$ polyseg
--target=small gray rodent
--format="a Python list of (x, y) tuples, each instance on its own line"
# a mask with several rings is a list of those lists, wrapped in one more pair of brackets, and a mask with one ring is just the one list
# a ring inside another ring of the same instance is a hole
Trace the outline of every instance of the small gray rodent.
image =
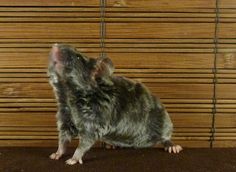
[(48, 74), (50, 78), (50, 83), (54, 90), (58, 105), (57, 120), (57, 125), (59, 133), (59, 142), (57, 152), (50, 155), (50, 158), (57, 160), (65, 153), (67, 144), (75, 137), (79, 138), (80, 142), (72, 158), (66, 161), (66, 163), (72, 165), (78, 162), (82, 164), (82, 158), (85, 152), (89, 150), (96, 141), (102, 141), (112, 145), (124, 147), (133, 147), (138, 148), (149, 147), (158, 143), (162, 143), (168, 152), (179, 153), (182, 149), (180, 145), (175, 145), (171, 142), (171, 138), (173, 127), (169, 116), (166, 110), (159, 100), (151, 94), (149, 90), (141, 83), (132, 81), (126, 78), (113, 75), (114, 67), (110, 58), (99, 58), (95, 59), (86, 57), (71, 46), (62, 44), (55, 44), (52, 48), (49, 58)]

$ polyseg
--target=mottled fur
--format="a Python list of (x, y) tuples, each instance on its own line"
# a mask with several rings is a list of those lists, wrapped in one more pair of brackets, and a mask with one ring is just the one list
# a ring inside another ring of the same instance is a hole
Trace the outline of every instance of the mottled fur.
[[(166, 110), (159, 100), (151, 94), (149, 90), (142, 84), (123, 77), (114, 76), (113, 73), (114, 70), (112, 62), (107, 58), (92, 59), (85, 56), (76, 51), (73, 47), (66, 45), (54, 45), (49, 60), (49, 68), (48, 73), (50, 78), (50, 82), (54, 90), (58, 105), (58, 111), (57, 115), (59, 135), (59, 146), (63, 147), (65, 143), (76, 137), (80, 138), (80, 144), (74, 155), (77, 160), (82, 158), (83, 154), (98, 140), (114, 145), (125, 147), (135, 147), (137, 148), (148, 147), (158, 143), (169, 144), (165, 146), (170, 146), (170, 141), (173, 128), (168, 114)], [(61, 149), (62, 155), (66, 149)]]

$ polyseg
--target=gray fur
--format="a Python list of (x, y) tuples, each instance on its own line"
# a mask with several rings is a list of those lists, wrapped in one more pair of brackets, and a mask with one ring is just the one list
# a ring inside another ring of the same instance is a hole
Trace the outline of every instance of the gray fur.
[(77, 159), (81, 159), (84, 153), (97, 141), (102, 141), (114, 145), (125, 147), (135, 147), (137, 148), (148, 147), (158, 143), (164, 143), (170, 142), (173, 126), (166, 110), (159, 100), (151, 94), (149, 90), (142, 84), (138, 82), (132, 81), (126, 78), (113, 75), (114, 68), (110, 59), (106, 58), (101, 58), (95, 59), (89, 58), (76, 51), (73, 47), (66, 45), (54, 45), (49, 58), (49, 67), (48, 72), (58, 105), (57, 122), (59, 133), (59, 147), (63, 147), (65, 143), (76, 137), (80, 138), (80, 144), (73, 157)]

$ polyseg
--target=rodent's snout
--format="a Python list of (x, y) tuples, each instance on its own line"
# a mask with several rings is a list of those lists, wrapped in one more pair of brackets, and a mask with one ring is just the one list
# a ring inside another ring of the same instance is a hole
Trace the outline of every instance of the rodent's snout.
[(51, 49), (49, 57), (49, 63), (55, 70), (58, 74), (62, 74), (60, 73), (62, 72), (64, 67), (63, 62), (63, 54), (59, 44), (54, 44)]
[(50, 54), (50, 59), (53, 64), (55, 64), (62, 60), (62, 57), (60, 51), (59, 44), (54, 44), (52, 47)]

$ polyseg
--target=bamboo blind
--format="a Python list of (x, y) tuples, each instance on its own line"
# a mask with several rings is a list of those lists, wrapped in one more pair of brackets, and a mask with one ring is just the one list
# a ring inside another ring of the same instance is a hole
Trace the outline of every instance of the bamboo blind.
[(48, 83), (46, 73), (48, 52), (53, 43), (66, 43), (74, 45), (82, 52), (94, 57), (107, 55), (112, 59), (116, 67), (116, 75), (123, 75), (145, 83), (153, 93), (161, 98), (170, 113), (175, 127), (173, 140), (185, 147), (227, 147), (236, 146), (236, 53), (236, 1), (230, 0), (174, 0), (66, 0), (52, 0), (48, 1), (40, 0), (0, 0), (0, 118), (0, 146), (56, 146), (57, 140), (56, 123), (55, 119), (56, 105), (52, 90)]

